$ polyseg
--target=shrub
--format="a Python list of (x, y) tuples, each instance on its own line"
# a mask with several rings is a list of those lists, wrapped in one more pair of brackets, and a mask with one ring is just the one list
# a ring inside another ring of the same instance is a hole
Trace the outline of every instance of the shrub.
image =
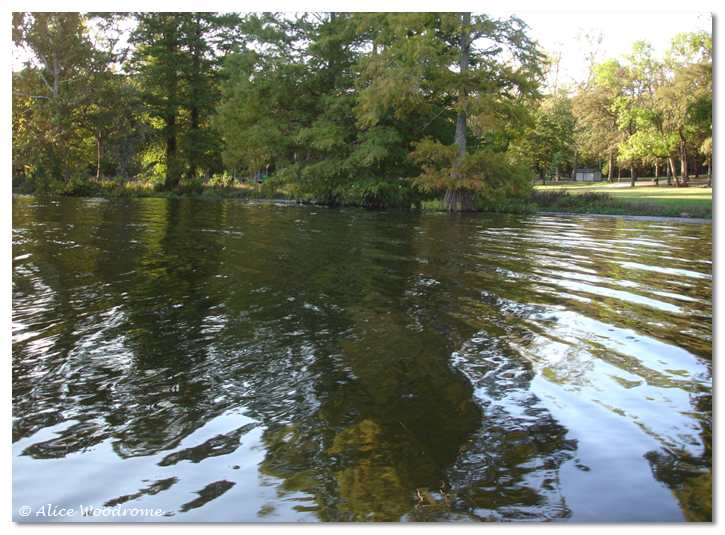
[(235, 182), (235, 178), (226, 171), (219, 175), (213, 175), (210, 181), (211, 186), (224, 187), (229, 187), (233, 186)]

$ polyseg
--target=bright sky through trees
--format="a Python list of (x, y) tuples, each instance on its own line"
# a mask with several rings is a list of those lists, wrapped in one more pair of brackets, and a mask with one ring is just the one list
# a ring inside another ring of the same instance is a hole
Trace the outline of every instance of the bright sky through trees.
[[(571, 77), (578, 78), (583, 67), (582, 55), (576, 36), (579, 30), (596, 33), (600, 30), (604, 35), (603, 49), (608, 57), (616, 58), (631, 51), (631, 43), (636, 40), (647, 40), (654, 46), (656, 55), (661, 55), (669, 46), (670, 40), (676, 33), (695, 31), (701, 29), (712, 32), (712, 14), (716, 2), (699, 0), (677, 3), (670, 0), (634, 0), (630, 1), (620, 0), (587, 3), (569, 0), (547, 3), (531, 0), (512, 0), (489, 7), (469, 0), (449, 2), (443, 6), (438, 2), (426, 0), (416, 2), (370, 0), (363, 6), (356, 2), (334, 1), (315, 1), (292, 2), (288, 0), (273, 0), (265, 4), (263, 10), (276, 11), (397, 11), (469, 10), (476, 11), (483, 9), (488, 13), (499, 18), (507, 18), (514, 13), (531, 27), (530, 35), (538, 40), (547, 52), (560, 50), (562, 54), (562, 67)], [(205, 5), (204, 10), (237, 11), (243, 7), (233, 2), (223, 1)], [(123, 6), (129, 9), (140, 8), (145, 10), (168, 9), (163, 2), (152, 1), (141, 6)], [(192, 1), (178, 6), (178, 10), (199, 9)], [(93, 10), (94, 6), (87, 2), (80, 2), (79, 10)]]
[[(546, 52), (561, 52), (562, 68), (577, 81), (583, 74), (584, 65), (580, 42), (576, 37), (579, 30), (594, 35), (603, 34), (601, 58), (617, 58), (632, 52), (632, 42), (640, 40), (647, 41), (653, 45), (656, 57), (660, 57), (669, 48), (671, 39), (678, 33), (702, 30), (712, 32), (711, 11), (667, 11), (667, 2), (659, 3), (663, 10), (645, 8), (653, 2), (630, 2), (630, 9), (615, 11), (582, 10), (582, 3), (558, 2), (556, 8), (548, 11), (523, 8), (519, 10), (502, 12), (490, 11), (493, 16), (507, 17), (514, 13), (530, 27), (530, 35), (539, 41)], [(569, 10), (562, 7), (568, 5), (576, 6)], [(519, 1), (506, 6), (514, 8)], [(695, 7), (702, 2), (694, 2)], [(689, 3), (683, 7), (691, 7)], [(563, 82), (571, 81), (565, 78)]]

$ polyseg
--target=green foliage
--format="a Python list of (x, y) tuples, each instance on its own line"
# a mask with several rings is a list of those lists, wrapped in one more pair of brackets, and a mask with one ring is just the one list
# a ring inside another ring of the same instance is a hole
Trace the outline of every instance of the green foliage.
[(13, 73), (13, 168), (24, 171), (32, 178), (47, 178), (68, 181), (71, 176), (83, 172), (87, 165), (93, 161), (93, 141), (88, 132), (88, 108), (92, 103), (92, 94), (94, 70), (94, 50), (88, 36), (85, 18), (79, 13), (13, 13), (13, 41), (16, 46), (25, 50), (29, 57), (22, 72)]
[[(406, 14), (369, 15), (361, 20), (361, 26), (368, 28), (373, 37), (374, 53), (362, 59), (357, 86), (360, 92), (360, 101), (356, 109), (359, 124), (367, 130), (392, 119), (410, 123), (419, 137), (410, 141), (412, 161), (420, 167), (419, 173), (410, 176), (414, 185), (422, 191), (431, 192), (443, 189), (461, 192), (452, 196), (451, 210), (468, 195), (503, 187), (510, 172), (502, 169), (510, 163), (503, 154), (528, 120), (527, 107), (536, 96), (539, 55), (535, 45), (526, 37), (524, 25), (516, 18), (501, 22), (484, 15), (448, 13), (404, 13)], [(505, 48), (513, 55), (514, 62), (503, 62), (498, 53)]]
[[(28, 192), (75, 194), (144, 194), (163, 187), (168, 195), (286, 196), (319, 203), (411, 207), (442, 197), (450, 209), (495, 209), (526, 195), (533, 172), (553, 174), (570, 166), (576, 158), (613, 170), (617, 164), (629, 166), (684, 162), (695, 153), (712, 166), (712, 36), (704, 32), (677, 35), (662, 60), (655, 59), (648, 43), (635, 42), (631, 54), (597, 64), (590, 56), (591, 79), (572, 96), (558, 86), (542, 99), (538, 92), (543, 56), (526, 34), (526, 26), (515, 17), (505, 20), (468, 13), (368, 13), (232, 14), (171, 12), (91, 15), (100, 33), (91, 35), (87, 17), (79, 13), (14, 13), (13, 42), (30, 54), (25, 68), (13, 73), (12, 126), (13, 188)], [(267, 176), (262, 185), (242, 189), (229, 175)], [(122, 47), (123, 20), (135, 23), (127, 48)], [(117, 188), (101, 186), (106, 176), (118, 179)], [(204, 184), (201, 176), (211, 176), (211, 184)]]
[(521, 138), (514, 143), (514, 152), (521, 161), (526, 163), (536, 172), (542, 172), (549, 171), (549, 175), (556, 175), (556, 170), (570, 163), (575, 149), (576, 118), (573, 111), (572, 99), (566, 94), (561, 92), (555, 95), (547, 95), (535, 108), (532, 122)]
[(538, 206), (525, 197), (510, 197), (495, 201), (484, 199), (475, 199), (476, 207), (479, 211), (493, 213), (528, 214), (537, 213)]
[[(595, 66), (593, 82), (577, 95), (574, 108), (580, 123), (584, 125), (581, 141), (591, 153), (609, 158), (612, 168), (616, 157), (619, 164), (630, 167), (667, 161), (673, 166), (675, 159), (680, 159), (687, 168), (688, 151), (699, 146), (712, 134), (712, 83), (711, 36), (704, 32), (676, 35), (663, 60), (654, 59), (652, 46), (645, 42), (634, 42), (631, 54), (624, 56), (622, 61), (611, 59)], [(686, 182), (686, 172), (682, 178)]]
[[(292, 20), (271, 15), (249, 15), (244, 19), (245, 48), (228, 57), (225, 65), (228, 76), (216, 123), (226, 139), (225, 162), (251, 172), (273, 169), (276, 178), (269, 185), (286, 189), (288, 194), (329, 204), (411, 205), (449, 181), (455, 158), (452, 122), (464, 105), (457, 93), (466, 91), (465, 107), (471, 118), (471, 153), (458, 173), (467, 175), (455, 187), (476, 183), (472, 191), (491, 190), (507, 178), (497, 164), (508, 160), (491, 158), (492, 152), (505, 152), (512, 136), (525, 116), (525, 100), (534, 94), (533, 67), (534, 50), (517, 21), (497, 22), (482, 16), (474, 17), (472, 39), (483, 44), (470, 57), (474, 70), (461, 76), (450, 69), (460, 58), (461, 15), (413, 14), (328, 14), (314, 18), (303, 14)], [(507, 45), (519, 62), (518, 67), (503, 64), (494, 50)], [(487, 164), (495, 164), (493, 169), (482, 169)], [(399, 180), (416, 176), (413, 182)]]
[(210, 184), (213, 186), (229, 187), (234, 185), (235, 181), (234, 177), (225, 171), (220, 175), (214, 175), (210, 180)]
[(349, 29), (348, 16), (328, 15), (315, 22), (304, 15), (292, 20), (268, 14), (262, 15), (250, 14), (244, 20), (245, 39), (250, 48), (242, 49), (228, 57), (225, 66), (229, 78), (223, 85), (224, 93), (216, 122), (227, 142), (223, 155), (225, 164), (238, 166), (250, 173), (273, 170), (280, 176), (271, 184), (288, 185), (299, 195), (315, 195), (333, 202), (339, 197), (350, 174), (351, 162), (347, 161), (354, 148), (356, 131), (352, 111), (353, 102), (351, 66), (356, 58), (353, 44), (355, 36)]
[(197, 12), (149, 13), (135, 13), (137, 25), (129, 41), (136, 47), (129, 65), (135, 72), (140, 82), (142, 101), (148, 106), (151, 117), (158, 120), (160, 137), (164, 143), (164, 152), (159, 161), (165, 168), (165, 182), (167, 189), (179, 185), (183, 174), (187, 180), (193, 180), (198, 170), (218, 166), (222, 140), (210, 123), (221, 95), (219, 88), (221, 55), (229, 29), (237, 21), (236, 16)]
[(457, 147), (453, 145), (445, 145), (435, 140), (426, 139), (414, 145), (413, 159), (421, 165), (422, 173), (418, 177), (411, 179), (412, 183), (423, 191), (437, 191), (454, 188), (466, 188), (480, 198), (495, 199), (508, 195), (516, 195), (529, 189), (533, 174), (527, 167), (514, 164), (508, 154), (485, 149), (465, 154), (462, 159), (456, 159)]

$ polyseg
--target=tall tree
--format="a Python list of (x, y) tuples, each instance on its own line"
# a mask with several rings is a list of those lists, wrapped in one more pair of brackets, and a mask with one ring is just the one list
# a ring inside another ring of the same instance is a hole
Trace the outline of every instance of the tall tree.
[(222, 84), (223, 93), (214, 122), (225, 139), (223, 157), (226, 165), (256, 174), (272, 165), (282, 168), (296, 158), (296, 146), (294, 139), (299, 130), (301, 117), (297, 112), (298, 101), (306, 97), (301, 85), (305, 70), (302, 54), (295, 39), (295, 22), (273, 14), (247, 14), (241, 26), (241, 45), (225, 58), (224, 68), (227, 78)]
[[(473, 194), (501, 188), (509, 179), (505, 175), (510, 168), (502, 159), (510, 137), (526, 118), (525, 104), (537, 94), (540, 55), (535, 44), (526, 36), (524, 23), (514, 17), (507, 21), (498, 21), (487, 16), (464, 13), (410, 13), (386, 15), (386, 25), (374, 40), (379, 51), (364, 64), (364, 83), (360, 96), (359, 119), (363, 128), (375, 127), (386, 108), (391, 108), (398, 119), (417, 114), (428, 117), (429, 123), (441, 115), (453, 113), (455, 128), (446, 136), (427, 137), (414, 145), (412, 157), (422, 168), (423, 172), (412, 180), (422, 189), (446, 188), (444, 204), (449, 210), (474, 210)], [(469, 143), (469, 137), (476, 140), (475, 146)]]
[(290, 18), (271, 14), (249, 14), (242, 25), (244, 46), (227, 58), (226, 67), (229, 78), (224, 84), (224, 95), (216, 121), (226, 140), (224, 155), (226, 164), (242, 167), (250, 174), (265, 170), (275, 170), (272, 184), (284, 184), (291, 195), (304, 198), (314, 198), (318, 203), (378, 206), (394, 203), (410, 205), (411, 185), (398, 179), (410, 174), (409, 144), (417, 127), (407, 128), (393, 117), (386, 117), (374, 128), (362, 132), (356, 123), (355, 107), (359, 98), (356, 88), (356, 68), (374, 32), (366, 15), (343, 13), (303, 13)]
[(571, 160), (574, 150), (574, 140), (576, 119), (572, 110), (572, 100), (565, 92), (560, 90), (558, 94), (547, 94), (534, 110), (534, 122), (523, 137), (514, 144), (516, 153), (543, 179), (545, 171), (553, 167), (555, 176), (559, 176), (560, 165)]
[(661, 70), (658, 63), (652, 56), (653, 48), (648, 42), (638, 41), (633, 44), (633, 53), (624, 56), (625, 62), (619, 73), (618, 82), (620, 86), (621, 95), (616, 99), (614, 105), (618, 113), (618, 123), (620, 128), (627, 136), (620, 147), (619, 160), (630, 165), (630, 185), (634, 188), (636, 179), (635, 164), (643, 155), (631, 150), (624, 150), (625, 146), (637, 135), (652, 117), (647, 105), (652, 101), (654, 93)]
[(356, 166), (350, 158), (358, 147), (359, 140), (353, 112), (355, 100), (353, 67), (358, 59), (360, 51), (360, 39), (354, 27), (354, 15), (330, 12), (305, 14), (297, 20), (304, 40), (303, 56), (306, 68), (302, 78), (302, 89), (308, 95), (298, 101), (296, 108), (299, 119), (299, 129), (295, 137), (297, 160), (290, 168), (291, 174), (297, 177), (296, 182), (305, 189), (314, 192), (319, 201), (330, 204), (344, 203), (350, 196), (352, 183), (358, 180)]
[(624, 95), (622, 87), (623, 68), (618, 60), (609, 59), (596, 66), (593, 79), (590, 85), (581, 89), (573, 101), (573, 110), (581, 125), (586, 125), (582, 133), (583, 147), (593, 154), (607, 159), (608, 181), (612, 182), (616, 158), (618, 154), (620, 144), (625, 137), (619, 127), (621, 108), (616, 105)]
[[(576, 38), (580, 45), (580, 49), (586, 65), (586, 69), (583, 78), (575, 81), (574, 85), (581, 93), (589, 90), (594, 79), (596, 66), (604, 52), (602, 45), (604, 37), (603, 32), (592, 30), (588, 32), (580, 29), (577, 33)], [(588, 125), (580, 121), (575, 112), (575, 121), (573, 131), (574, 152), (571, 178), (576, 179), (580, 156), (587, 151), (587, 140), (590, 136)], [(576, 94), (572, 101), (573, 107), (576, 100)]]
[(137, 71), (143, 87), (142, 97), (152, 111), (152, 117), (160, 122), (160, 135), (164, 142), (165, 186), (168, 188), (179, 183), (183, 170), (178, 151), (179, 120), (181, 100), (179, 87), (181, 72), (188, 56), (181, 51), (179, 21), (174, 13), (137, 13), (136, 17), (138, 25), (131, 38), (131, 42), (136, 46), (132, 64)]
[(676, 133), (678, 139), (682, 181), (683, 185), (687, 185), (688, 173), (688, 143), (693, 150), (712, 134), (712, 35), (702, 30), (701, 32), (679, 34), (672, 39), (671, 48), (666, 52), (664, 62), (669, 74), (655, 96), (656, 101), (662, 112), (664, 128)]
[[(712, 134), (712, 92), (711, 41), (706, 33), (677, 35), (673, 40), (672, 47), (666, 54), (664, 63), (653, 59), (651, 45), (643, 42), (635, 42), (632, 53), (625, 56), (626, 81), (623, 85), (625, 96), (620, 99), (620, 128), (625, 129), (632, 123), (636, 122), (637, 128), (620, 146), (620, 158), (625, 159), (666, 159), (677, 186), (686, 186), (688, 178), (688, 152), (695, 154), (701, 145)], [(676, 168), (676, 159), (680, 159), (680, 177)]]
[(88, 90), (90, 94), (87, 111), (88, 119), (88, 128), (95, 139), (96, 151), (96, 179), (103, 179), (106, 171), (116, 174), (117, 169), (110, 163), (106, 153), (109, 142), (119, 140), (125, 136), (132, 135), (126, 127), (130, 122), (134, 124), (134, 130), (140, 127), (136, 119), (140, 112), (136, 91), (130, 78), (121, 72), (121, 67), (129, 52), (128, 45), (122, 43), (123, 26), (129, 15), (122, 13), (89, 13), (89, 24), (95, 29), (90, 35), (94, 45), (94, 58), (92, 75), (89, 79)]
[(220, 151), (220, 139), (211, 126), (210, 118), (220, 97), (219, 80), (221, 72), (218, 68), (225, 30), (234, 26), (235, 16), (193, 12), (153, 13), (135, 13), (138, 25), (131, 37), (131, 43), (136, 46), (130, 66), (139, 75), (143, 98), (152, 111), (152, 115), (159, 123), (164, 155), (161, 163), (165, 174), (165, 187), (170, 188), (179, 184), (183, 174), (192, 179), (201, 167), (208, 167)]
[(89, 96), (89, 79), (93, 72), (94, 51), (87, 33), (86, 19), (79, 13), (13, 13), (13, 41), (17, 47), (25, 50), (30, 55), (23, 72), (13, 76), (13, 90), (14, 108), (23, 118), (14, 118), (14, 125), (25, 124), (22, 129), (14, 132), (13, 157), (28, 156), (14, 162), (15, 167), (43, 167), (56, 178), (61, 178), (67, 182), (72, 175), (82, 171), (88, 163), (88, 146), (86, 142), (86, 108)]
[(625, 56), (626, 62), (625, 66), (627, 83), (627, 100), (629, 104), (619, 123), (636, 122), (637, 129), (620, 144), (620, 160), (625, 161), (640, 161), (647, 164), (655, 164), (657, 178), (659, 175), (659, 163), (663, 158), (666, 162), (671, 156), (671, 143), (663, 127), (662, 113), (657, 108), (655, 100), (656, 92), (663, 82), (664, 78), (663, 64), (654, 59), (652, 46), (648, 43), (640, 41), (634, 43), (632, 53)]

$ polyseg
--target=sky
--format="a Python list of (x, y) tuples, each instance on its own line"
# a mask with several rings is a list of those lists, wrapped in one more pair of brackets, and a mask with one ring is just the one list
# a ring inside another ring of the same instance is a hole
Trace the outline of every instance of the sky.
[[(586, 73), (582, 44), (576, 37), (578, 32), (602, 35), (603, 39), (601, 49), (603, 53), (600, 59), (611, 58), (619, 58), (631, 52), (634, 41), (643, 40), (653, 45), (655, 57), (662, 58), (664, 53), (670, 46), (670, 41), (677, 33), (690, 32), (701, 30), (712, 32), (713, 21), (711, 17), (712, 11), (661, 11), (645, 10), (641, 6), (639, 10), (601, 11), (564, 10), (540, 11), (521, 9), (509, 12), (500, 12), (503, 19), (514, 13), (530, 27), (529, 35), (537, 40), (546, 52), (560, 51), (562, 67), (570, 78), (578, 82)], [(489, 11), (491, 15), (498, 16), (499, 12)], [(629, 2), (634, 7), (638, 6), (637, 2)], [(639, 2), (642, 6), (648, 2)]]

